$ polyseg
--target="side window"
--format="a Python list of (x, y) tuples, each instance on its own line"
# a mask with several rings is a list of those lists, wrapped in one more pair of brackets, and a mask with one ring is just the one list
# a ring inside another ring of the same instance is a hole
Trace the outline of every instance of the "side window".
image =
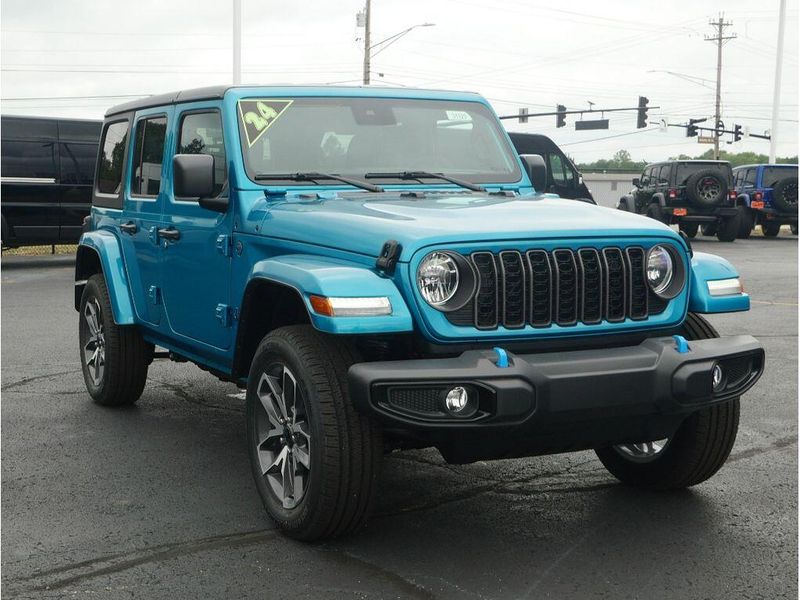
[(651, 167), (646, 169), (645, 169), (640, 180), (640, 183), (642, 187), (650, 186), (651, 182), (651, 178), (655, 169)]
[(755, 186), (756, 182), (757, 169), (747, 169), (744, 184), (746, 186)]
[(42, 141), (24, 141), (2, 140), (2, 161), (0, 168), (4, 177), (10, 177), (53, 180), (56, 176), (54, 154), (54, 142)]
[(131, 195), (154, 197), (157, 196), (160, 190), (161, 177), (167, 121), (165, 116), (141, 119), (136, 125), (132, 173), (131, 174)]
[(184, 115), (181, 121), (180, 134), (178, 142), (178, 153), (185, 154), (208, 154), (214, 158), (215, 178), (215, 189), (214, 196), (219, 195), (227, 182), (227, 166), (221, 118), (218, 111), (191, 113)]
[(671, 167), (672, 166), (668, 164), (662, 166), (659, 171), (658, 178), (658, 183), (666, 185), (669, 183), (669, 179)]
[(124, 157), (128, 134), (128, 121), (111, 123), (107, 126), (102, 139), (97, 174), (97, 193), (118, 195), (121, 190)]
[(90, 185), (93, 183), (95, 163), (97, 159), (97, 152), (98, 148), (97, 144), (92, 144), (69, 142), (60, 142), (60, 180), (62, 184), (85, 185)]
[(558, 155), (550, 152), (548, 158), (549, 158), (550, 168), (553, 180), (557, 183), (565, 183), (566, 179), (564, 172), (564, 166), (561, 157)]

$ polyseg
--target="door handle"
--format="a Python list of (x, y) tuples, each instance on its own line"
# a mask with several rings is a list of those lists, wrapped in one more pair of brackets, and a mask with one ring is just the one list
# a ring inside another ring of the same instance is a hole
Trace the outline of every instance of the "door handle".
[(180, 231), (176, 229), (172, 228), (166, 228), (162, 229), (157, 229), (158, 237), (171, 241), (176, 241), (180, 239)]
[(127, 223), (119, 225), (120, 230), (130, 235), (134, 235), (138, 230), (138, 225), (132, 221)]

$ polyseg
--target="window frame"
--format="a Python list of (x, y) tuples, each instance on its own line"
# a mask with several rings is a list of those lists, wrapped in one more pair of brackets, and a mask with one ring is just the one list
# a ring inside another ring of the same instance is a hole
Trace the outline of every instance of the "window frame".
[[(228, 165), (228, 150), (225, 143), (225, 126), (222, 112), (219, 106), (209, 106), (205, 107), (192, 108), (179, 112), (175, 121), (176, 124), (172, 157), (180, 153), (182, 128), (186, 117), (199, 114), (207, 114), (216, 113), (219, 118), (220, 126), (222, 133), (222, 146), (225, 153), (225, 180), (219, 193), (211, 198), (217, 198), (224, 197), (228, 192), (228, 187), (230, 176)], [(191, 205), (198, 205), (199, 199), (188, 197), (181, 197), (176, 195), (174, 189), (174, 177), (170, 177), (170, 196), (173, 202)]]
[[(122, 210), (126, 181), (125, 172), (127, 168), (128, 157), (132, 140), (130, 136), (131, 129), (131, 115), (129, 114), (103, 123), (98, 149), (97, 161), (95, 165), (92, 200), (92, 206), (117, 209)], [(116, 194), (99, 191), (99, 169), (108, 130), (113, 125), (126, 122), (128, 139), (126, 140), (124, 152), (122, 158), (122, 170), (120, 184), (120, 191)]]
[[(145, 114), (140, 116), (135, 120), (132, 129), (133, 135), (131, 136), (132, 152), (135, 152), (136, 137), (140, 124), (144, 121), (153, 119), (164, 118), (166, 122), (161, 168), (161, 177), (159, 185), (159, 193), (154, 195), (147, 194), (135, 193), (133, 187), (135, 170), (137, 158), (135, 155), (131, 157), (132, 159), (130, 171), (127, 184), (130, 190), (129, 196), (138, 200), (152, 202), (156, 201), (163, 190), (165, 158), (167, 157), (168, 149), (167, 143), (169, 134), (169, 117), (167, 112), (159, 113)], [(144, 139), (143, 137), (142, 154), (144, 149)], [(146, 127), (144, 133), (146, 136)]]

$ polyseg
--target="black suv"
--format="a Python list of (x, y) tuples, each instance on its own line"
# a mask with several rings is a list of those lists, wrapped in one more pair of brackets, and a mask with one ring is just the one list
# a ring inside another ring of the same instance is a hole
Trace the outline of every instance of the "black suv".
[(93, 179), (101, 126), (101, 121), (32, 117), (3, 116), (0, 128), (2, 135), (2, 204), (2, 244), (3, 248), (39, 244), (76, 243), (81, 235), (83, 219), (89, 214)]
[(652, 164), (647, 166), (640, 177), (633, 179), (634, 189), (627, 195), (622, 197), (618, 205), (619, 209), (646, 215), (667, 224), (678, 224), (680, 229), (690, 237), (695, 236), (701, 224), (705, 235), (716, 235), (720, 241), (733, 242), (738, 234), (740, 217), (735, 204), (737, 194), (734, 190), (731, 165), (726, 161), (683, 160)]

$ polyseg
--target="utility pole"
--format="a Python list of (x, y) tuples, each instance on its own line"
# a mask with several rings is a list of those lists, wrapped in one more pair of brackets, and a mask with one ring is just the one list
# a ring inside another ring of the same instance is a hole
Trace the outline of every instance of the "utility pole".
[(366, 0), (365, 15), (364, 55), (363, 70), (363, 85), (370, 85), (370, 65), (371, 43), (371, 0)]
[(242, 22), (241, 15), (241, 0), (233, 0), (233, 78), (233, 84), (237, 85), (241, 83), (241, 26)]
[(780, 0), (777, 47), (772, 114), (772, 124), (770, 134), (770, 140), (769, 163), (774, 164), (776, 160), (778, 129), (779, 123), (781, 88), (782, 65), (785, 23), (786, 4), (786, 0)]
[[(729, 22), (725, 22), (721, 14), (717, 21), (709, 21), (709, 24), (716, 28), (716, 34), (713, 36), (706, 36), (705, 41), (713, 41), (717, 43), (717, 69), (716, 90), (715, 113), (715, 130), (721, 129), (720, 125), (721, 113), (721, 84), (722, 62), (722, 46), (724, 41), (737, 38), (735, 33), (728, 36), (723, 35), (725, 29), (733, 24)], [(714, 154), (715, 160), (719, 160), (719, 131), (714, 133)]]

